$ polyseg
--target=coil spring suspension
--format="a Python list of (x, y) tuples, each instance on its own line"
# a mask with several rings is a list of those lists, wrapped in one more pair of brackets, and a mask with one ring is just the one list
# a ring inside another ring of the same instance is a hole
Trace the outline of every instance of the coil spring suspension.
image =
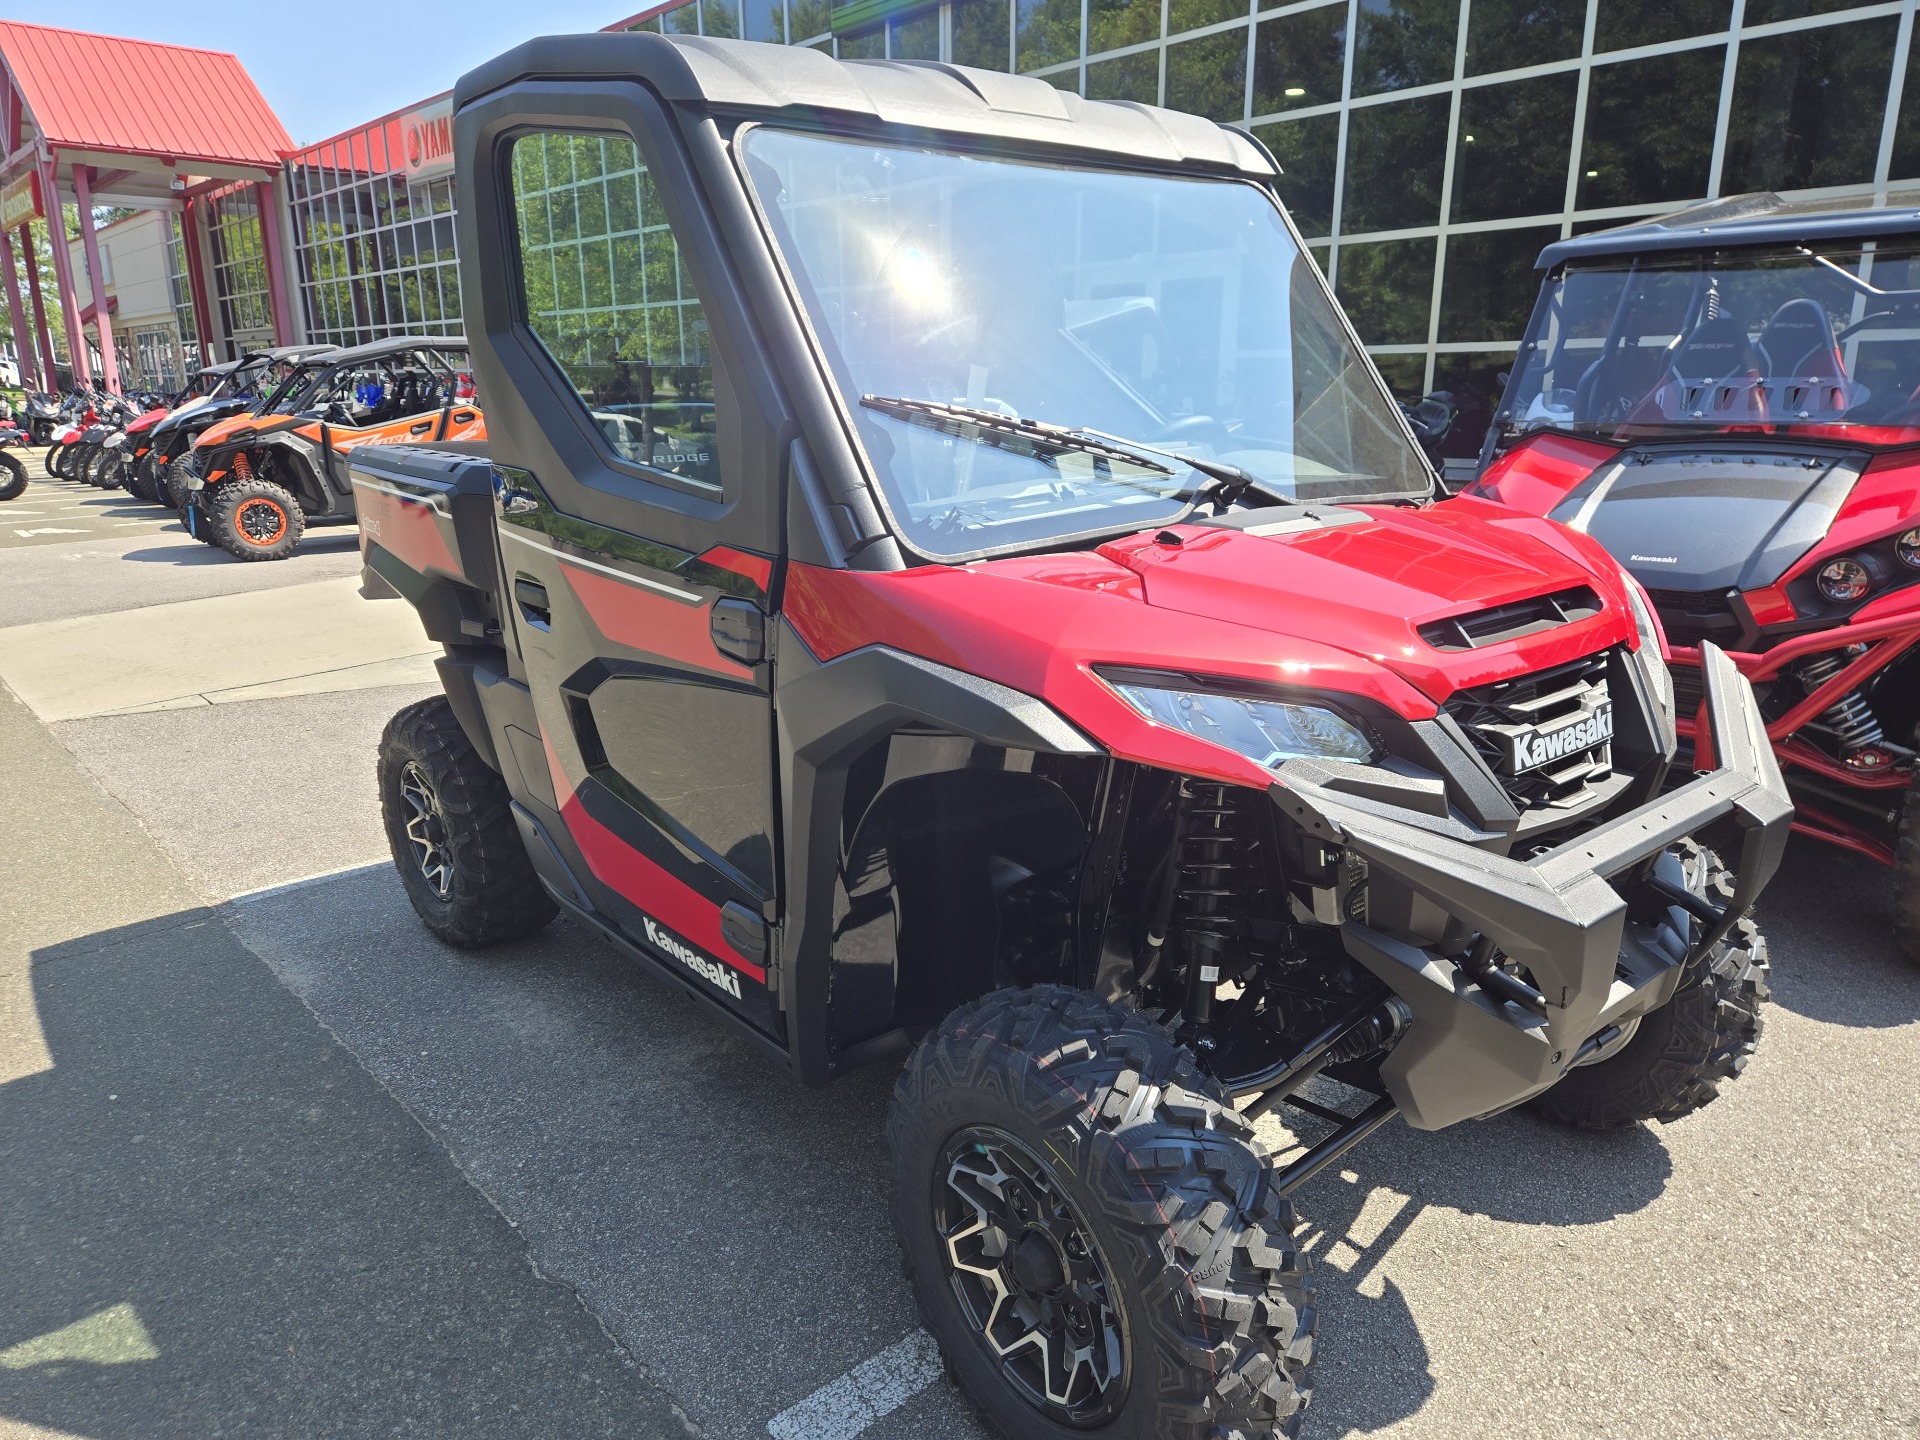
[[(1883, 729), (1860, 691), (1855, 689), (1822, 713), (1820, 723), (1836, 737), (1840, 745), (1843, 758), (1871, 747), (1883, 745), (1885, 741)], [(1845, 662), (1837, 654), (1827, 653), (1810, 658), (1799, 666), (1799, 675), (1810, 694), (1845, 669)]]
[(1175, 883), (1187, 969), (1186, 1021), (1199, 1026), (1210, 1021), (1215, 988), (1220, 980), (1235, 922), (1227, 903), (1240, 892), (1233, 877), (1243, 867), (1233, 822), (1235, 811), (1227, 785), (1183, 778), (1180, 782), (1180, 846)]
[(252, 467), (248, 456), (245, 451), (237, 451), (234, 456), (231, 467), (234, 477), (242, 481), (251, 481), (253, 477)]

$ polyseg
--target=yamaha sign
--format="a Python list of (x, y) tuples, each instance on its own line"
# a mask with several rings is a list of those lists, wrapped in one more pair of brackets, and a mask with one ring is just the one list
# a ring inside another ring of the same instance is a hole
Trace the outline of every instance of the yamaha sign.
[(400, 123), (406, 173), (410, 181), (426, 180), (449, 172), (453, 169), (452, 132), (453, 101), (449, 95), (403, 116)]

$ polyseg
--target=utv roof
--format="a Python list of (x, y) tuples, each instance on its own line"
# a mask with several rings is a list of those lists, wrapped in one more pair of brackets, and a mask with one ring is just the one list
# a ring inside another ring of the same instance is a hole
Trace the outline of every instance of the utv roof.
[(447, 350), (468, 350), (468, 343), (464, 335), (456, 336), (396, 336), (370, 342), (357, 346), (337, 350), (324, 357), (328, 363), (356, 363), (363, 360), (374, 359), (409, 350), (424, 348)]
[(454, 89), (456, 109), (519, 80), (639, 79), (672, 105), (821, 129), (873, 133), (881, 127), (896, 127), (926, 138), (935, 135), (978, 137), (1265, 178), (1279, 173), (1269, 153), (1247, 134), (1198, 117), (1132, 102), (1090, 102), (1035, 78), (922, 61), (837, 61), (817, 50), (706, 37), (603, 33), (539, 38), (528, 42), (465, 74)]
[(1542, 249), (1535, 268), (1549, 269), (1566, 261), (1667, 250), (1780, 245), (1870, 238), (1897, 234), (1920, 234), (1920, 190), (1890, 191), (1883, 205), (1861, 196), (1790, 201), (1770, 193), (1755, 193), (1701, 203), (1666, 216), (1555, 242)]
[(196, 373), (201, 376), (225, 376), (240, 368), (242, 361), (228, 361), (203, 366)]
[(265, 361), (271, 362), (293, 359), (300, 359), (328, 352), (338, 348), (330, 344), (307, 344), (266, 348), (247, 351), (236, 365), (250, 365)]

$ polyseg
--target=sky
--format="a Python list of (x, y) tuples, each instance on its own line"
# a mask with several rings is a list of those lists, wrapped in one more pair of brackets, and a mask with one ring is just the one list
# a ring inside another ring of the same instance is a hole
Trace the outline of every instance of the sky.
[(595, 31), (647, 8), (648, 0), (457, 0), (456, 4), (408, 3), (404, 0), (331, 0), (306, 4), (191, 0), (172, 5), (126, 0), (13, 0), (4, 13), (10, 19), (236, 53), (298, 146), (306, 145), (449, 88), (462, 72), (534, 35)]

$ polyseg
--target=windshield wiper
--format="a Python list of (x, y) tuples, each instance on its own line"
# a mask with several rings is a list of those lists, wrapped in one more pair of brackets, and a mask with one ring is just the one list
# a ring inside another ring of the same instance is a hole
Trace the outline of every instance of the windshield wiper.
[(1277, 492), (1240, 467), (1224, 462), (1198, 458), (1090, 428), (1063, 426), (988, 409), (911, 398), (865, 394), (860, 401), (866, 408), (958, 438), (989, 444), (1050, 463), (1063, 454), (1084, 454), (1097, 461), (1123, 462), (1156, 474), (1171, 476), (1177, 471), (1159, 461), (1166, 458), (1207, 477), (1207, 484), (1167, 495), (1187, 503), (1181, 515), (1210, 500), (1228, 504), (1252, 492), (1278, 504), (1298, 504), (1294, 498)]

